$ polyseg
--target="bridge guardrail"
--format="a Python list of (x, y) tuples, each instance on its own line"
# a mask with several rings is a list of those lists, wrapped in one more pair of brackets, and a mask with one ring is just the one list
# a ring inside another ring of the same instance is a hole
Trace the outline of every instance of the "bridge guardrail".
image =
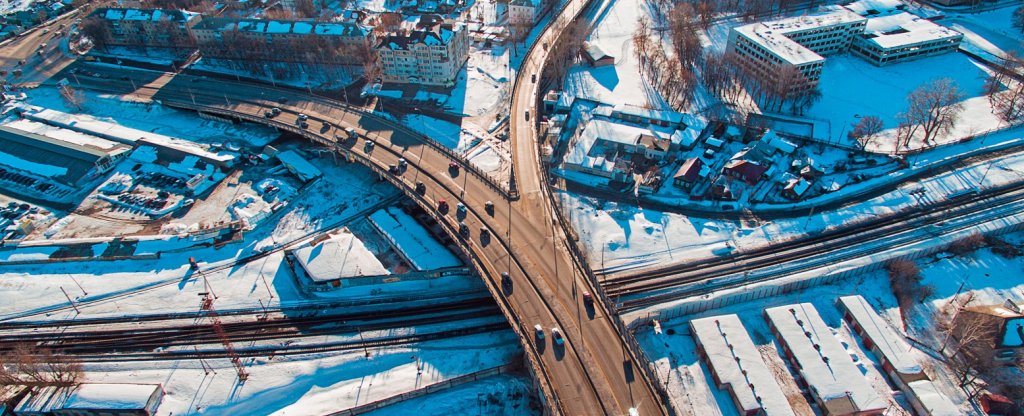
[[(512, 200), (518, 200), (519, 194), (514, 187), (514, 181), (510, 180), (508, 189), (504, 188), (498, 184), (500, 180), (483, 171), (464, 157), (436, 140), (399, 123), (370, 111), (354, 106), (342, 103), (329, 98), (313, 94), (316, 98), (313, 105), (321, 105), (342, 111), (354, 113), (374, 120), (418, 139), (434, 148), (459, 163), (465, 169), (482, 178), (484, 183), (506, 198)], [(283, 90), (282, 88), (260, 85), (261, 88)], [(288, 128), (287, 130), (295, 132), (297, 129)], [(194, 105), (199, 108), (204, 106)], [(514, 176), (514, 172), (510, 175)]]
[[(569, 252), (579, 269), (583, 270), (597, 295), (602, 298), (603, 304), (607, 306), (614, 305), (601, 288), (600, 284), (596, 276), (587, 264), (586, 258), (579, 249), (576, 243), (575, 233), (568, 224), (560, 207), (556, 202), (549, 186), (549, 168), (546, 163), (541, 168), (541, 173), (544, 183), (542, 187), (551, 202), (559, 224), (567, 238), (573, 240), (565, 242)], [(629, 348), (625, 348), (641, 368), (644, 381), (656, 391), (662, 402), (658, 404), (670, 413), (674, 412), (670, 403), (668, 392), (657, 382), (658, 378), (656, 373), (632, 333), (624, 324), (619, 316), (612, 313), (609, 317), (620, 337), (624, 342), (629, 344)], [(587, 0), (576, 12), (570, 21), (576, 20), (593, 5), (594, 0)], [(519, 71), (512, 91), (518, 90), (520, 84), (524, 80), (525, 74)], [(541, 32), (544, 33), (557, 19), (552, 18)], [(525, 56), (529, 56), (537, 45), (536, 41), (528, 50)], [(542, 62), (539, 72), (543, 73), (546, 63), (546, 59)], [(536, 109), (536, 95), (531, 105), (531, 109)], [(540, 148), (534, 149), (538, 154), (538, 160), (543, 160), (539, 155)], [(560, 10), (564, 10), (571, 4), (571, 0)], [(537, 123), (530, 123), (532, 128)], [(514, 181), (515, 172), (511, 175)], [(534, 120), (540, 119), (535, 116)]]

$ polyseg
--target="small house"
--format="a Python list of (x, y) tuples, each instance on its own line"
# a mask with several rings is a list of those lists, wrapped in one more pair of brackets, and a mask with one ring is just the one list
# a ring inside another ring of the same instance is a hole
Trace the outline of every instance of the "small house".
[(727, 176), (742, 180), (750, 185), (758, 184), (769, 167), (748, 160), (740, 159), (733, 159), (728, 162), (723, 169), (723, 173)]
[(703, 161), (697, 157), (686, 160), (673, 177), (673, 185), (680, 188), (689, 190), (700, 176), (700, 172), (704, 165)]
[(590, 42), (584, 43), (583, 52), (584, 57), (592, 67), (600, 67), (614, 65), (615, 61), (614, 57), (608, 54), (601, 48), (597, 45)]
[(800, 200), (812, 184), (802, 177), (797, 179), (790, 179), (782, 191), (782, 195), (787, 198), (794, 200)]

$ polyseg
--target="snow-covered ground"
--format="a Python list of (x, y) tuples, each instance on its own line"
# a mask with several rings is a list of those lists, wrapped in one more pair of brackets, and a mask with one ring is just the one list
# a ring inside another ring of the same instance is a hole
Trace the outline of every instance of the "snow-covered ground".
[[(980, 64), (959, 53), (949, 53), (941, 55), (877, 67), (856, 56), (849, 55), (829, 57), (824, 66), (820, 83), (822, 98), (809, 109), (808, 117), (826, 120), (832, 125), (829, 134), (831, 142), (848, 142), (846, 135), (858, 121), (860, 117), (871, 115), (881, 118), (886, 130), (868, 144), (868, 150), (890, 154), (894, 149), (894, 133), (898, 123), (897, 114), (907, 110), (907, 94), (923, 84), (941, 78), (951, 78), (964, 94), (964, 111), (953, 132), (937, 138), (936, 142), (943, 143), (987, 132), (1005, 126), (993, 113), (988, 99), (983, 96), (983, 82), (988, 75)], [(915, 140), (910, 146), (916, 148), (925, 144)]]
[(28, 9), (34, 1), (32, 0), (0, 0), (0, 15), (5, 15)]
[(566, 77), (565, 90), (570, 95), (589, 98), (612, 104), (630, 104), (638, 106), (665, 109), (667, 105), (659, 94), (641, 77), (639, 63), (633, 50), (631, 38), (636, 29), (638, 18), (642, 16), (650, 17), (649, 5), (645, 2), (621, 1), (612, 0), (612, 4), (603, 13), (588, 41), (597, 45), (608, 54), (614, 56), (616, 63), (612, 66), (593, 68), (584, 63), (570, 69)]
[(1019, 57), (1024, 51), (1024, 36), (1019, 29), (1012, 27), (1012, 15), (1016, 7), (1004, 7), (999, 9), (978, 13), (955, 13), (947, 15), (940, 23), (950, 27), (964, 34), (964, 42), (981, 49), (997, 57), (1002, 57), (1007, 52), (1016, 52)]
[(506, 375), (500, 375), (482, 379), (454, 388), (398, 403), (366, 414), (372, 416), (402, 416), (406, 415), (429, 416), (447, 416), (455, 414), (500, 415), (511, 416), (525, 416), (538, 414), (539, 410), (531, 406), (531, 400), (534, 396), (532, 381), (525, 378)]
[[(562, 207), (578, 234), (593, 269), (613, 273), (659, 264), (687, 261), (740, 251), (863, 220), (896, 213), (905, 208), (942, 200), (948, 195), (975, 187), (986, 188), (1024, 179), (1024, 155), (1010, 155), (989, 163), (981, 163), (902, 186), (881, 196), (847, 206), (837, 211), (821, 212), (809, 208), (806, 216), (795, 212), (795, 218), (761, 222), (754, 222), (710, 219), (663, 212), (562, 192), (558, 194)], [(924, 188), (920, 198), (909, 192)]]
[(445, 99), (444, 104), (446, 112), (468, 116), (478, 116), (503, 111), (498, 105), (507, 101), (511, 78), (509, 71), (509, 51), (501, 46), (489, 50), (472, 48), (468, 61), (460, 74), (455, 87)]
[[(123, 126), (203, 143), (225, 143), (233, 141), (253, 146), (263, 146), (278, 137), (279, 133), (272, 128), (249, 123), (235, 124), (199, 118), (193, 113), (176, 110), (157, 104), (149, 104), (133, 102), (120, 99), (121, 97), (82, 91), (85, 97), (81, 112), (84, 117), (92, 116), (98, 119), (123, 125)], [(70, 113), (80, 113), (68, 107), (67, 103), (55, 88), (42, 87), (31, 90), (27, 103), (34, 105)]]
[[(250, 379), (240, 385), (229, 360), (205, 360), (216, 372), (206, 373), (199, 361), (178, 361), (120, 364), (86, 364), (85, 379), (89, 382), (133, 383), (161, 383), (166, 393), (156, 415), (212, 414), (279, 415), (326, 414), (379, 400), (456, 377), (512, 362), (521, 353), (512, 330), (422, 343), (407, 347), (373, 349), (371, 359), (365, 359), (362, 351), (311, 356), (279, 356), (245, 360)], [(486, 384), (465, 386), (489, 393), (509, 389), (509, 393), (523, 390), (524, 380), (509, 377), (486, 379)], [(461, 414), (477, 408), (476, 403), (455, 399), (447, 408)], [(503, 397), (505, 405), (493, 404), (491, 408), (515, 410), (522, 407), (523, 398)], [(385, 408), (377, 414), (397, 414)], [(454, 390), (448, 393), (458, 398), (460, 391)]]
[[(692, 415), (737, 415), (727, 392), (716, 388), (707, 367), (696, 357), (694, 340), (689, 332), (688, 320), (736, 312), (766, 360), (797, 413), (803, 408), (809, 410), (807, 400), (801, 396), (790, 371), (786, 369), (777, 341), (773, 337), (762, 315), (764, 308), (803, 302), (812, 303), (835, 335), (843, 342), (865, 376), (880, 393), (888, 393), (886, 381), (881, 377), (881, 367), (877, 357), (869, 353), (841, 317), (835, 301), (841, 296), (856, 294), (863, 296), (885, 320), (931, 350), (939, 350), (944, 336), (935, 330), (937, 312), (942, 311), (948, 314), (942, 319), (949, 319), (953, 297), (959, 293), (960, 305), (970, 292), (973, 300), (967, 306), (1002, 304), (1007, 298), (1024, 304), (1024, 282), (1018, 276), (1024, 264), (1023, 258), (1008, 259), (996, 255), (986, 248), (964, 257), (952, 257), (944, 253), (919, 260), (923, 278), (922, 284), (933, 285), (935, 293), (910, 311), (906, 327), (884, 270), (862, 274), (837, 283), (765, 299), (758, 299), (697, 314), (675, 318), (661, 323), (662, 335), (646, 327), (638, 330), (637, 336), (648, 357), (654, 361), (660, 376), (666, 380), (674, 405)], [(964, 414), (981, 414), (966, 401), (966, 396), (956, 385), (945, 366), (918, 344), (911, 353), (936, 383), (939, 389), (953, 400)], [(1019, 245), (1024, 238), (1024, 233), (1006, 235), (1006, 240)]]

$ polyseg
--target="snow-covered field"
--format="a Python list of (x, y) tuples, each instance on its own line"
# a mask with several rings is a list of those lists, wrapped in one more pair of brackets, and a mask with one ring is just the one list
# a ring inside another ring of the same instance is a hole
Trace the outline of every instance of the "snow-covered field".
[(460, 74), (456, 85), (444, 103), (446, 111), (467, 116), (479, 116), (504, 111), (498, 104), (506, 103), (511, 80), (509, 72), (509, 50), (500, 47), (489, 50), (472, 48), (468, 61)]
[(633, 51), (631, 37), (637, 26), (637, 21), (640, 16), (650, 16), (647, 2), (614, 1), (601, 17), (588, 40), (615, 58), (615, 65), (593, 69), (584, 63), (572, 68), (566, 76), (565, 91), (571, 95), (589, 98), (612, 104), (629, 104), (664, 109), (667, 105), (658, 93), (641, 77), (639, 64)]
[[(253, 146), (263, 146), (278, 137), (279, 133), (272, 128), (249, 123), (235, 124), (199, 118), (192, 113), (180, 111), (157, 104), (149, 104), (126, 101), (114, 96), (89, 92), (83, 92), (85, 99), (82, 105), (81, 113), (84, 118), (89, 116), (137, 129), (185, 139), (202, 143), (225, 143), (233, 141)], [(31, 90), (27, 103), (34, 105), (70, 113), (80, 113), (68, 107), (66, 102), (55, 88), (42, 87)]]
[[(808, 117), (829, 121), (831, 125), (829, 136), (832, 141), (843, 142), (850, 140), (845, 136), (862, 116), (874, 115), (882, 119), (886, 130), (870, 143), (868, 149), (883, 153), (891, 153), (893, 149), (893, 134), (898, 123), (897, 114), (907, 110), (907, 95), (922, 84), (941, 78), (951, 78), (964, 94), (964, 112), (954, 131), (937, 139), (939, 143), (957, 140), (963, 137), (987, 132), (1000, 126), (1001, 122), (992, 112), (990, 103), (983, 95), (983, 82), (988, 75), (981, 65), (958, 53), (947, 54), (879, 67), (875, 66), (858, 57), (850, 55), (829, 57), (824, 66), (820, 83), (822, 98), (809, 109)], [(916, 147), (924, 144), (915, 142), (910, 145)]]
[[(250, 379), (240, 385), (229, 360), (205, 360), (216, 372), (206, 373), (199, 361), (174, 361), (150, 363), (110, 364), (88, 364), (85, 368), (85, 380), (90, 382), (133, 383), (161, 383), (166, 393), (156, 415), (162, 416), (191, 414), (300, 415), (325, 414), (376, 401), (452, 378), (512, 362), (521, 353), (512, 330), (494, 333), (423, 343), (414, 346), (371, 350), (371, 359), (365, 359), (362, 351), (314, 356), (291, 356), (261, 357), (247, 364)], [(479, 385), (470, 384), (465, 387), (487, 392), (523, 390), (524, 380), (503, 376)], [(464, 400), (454, 400), (446, 406), (449, 410), (462, 413), (477, 409), (476, 403)], [(495, 404), (490, 408), (516, 410), (525, 399), (514, 400), (509, 398), (505, 405)], [(407, 414), (385, 407), (376, 414)], [(459, 391), (454, 390), (448, 393), (458, 398)], [(434, 396), (426, 396), (426, 400), (433, 400)]]
[[(833, 334), (847, 345), (850, 354), (860, 366), (863, 374), (881, 394), (888, 392), (878, 359), (867, 351), (845, 322), (835, 304), (839, 296), (861, 294), (894, 327), (934, 350), (941, 348), (943, 335), (935, 331), (935, 313), (940, 310), (949, 313), (952, 299), (958, 292), (963, 299), (969, 291), (974, 298), (968, 306), (1003, 303), (1007, 298), (1024, 304), (1024, 282), (1019, 277), (1019, 272), (1024, 265), (1024, 258), (1008, 259), (995, 255), (987, 248), (961, 258), (942, 254), (919, 260), (924, 284), (935, 286), (934, 295), (908, 313), (908, 324), (904, 326), (901, 315), (884, 270), (867, 273), (833, 284), (765, 299), (761, 299), (661, 322), (662, 334), (656, 334), (649, 327), (638, 330), (638, 338), (647, 355), (657, 366), (659, 374), (666, 380), (674, 405), (692, 415), (737, 415), (727, 392), (716, 388), (706, 365), (698, 360), (688, 325), (689, 320), (709, 316), (737, 313), (795, 409), (807, 408), (807, 401), (799, 392), (781, 357), (781, 353), (762, 315), (764, 308), (803, 302), (811, 302), (832, 330)], [(957, 403), (964, 414), (981, 414), (966, 402), (966, 396), (954, 383), (947, 368), (919, 346), (912, 353), (944, 393)], [(1007, 241), (1020, 244), (1024, 235), (1017, 233), (1006, 236)]]

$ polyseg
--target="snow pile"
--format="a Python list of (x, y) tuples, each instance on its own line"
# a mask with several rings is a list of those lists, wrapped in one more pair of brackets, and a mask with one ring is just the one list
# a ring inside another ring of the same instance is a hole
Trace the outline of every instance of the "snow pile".
[(324, 174), (318, 169), (293, 150), (288, 150), (277, 154), (276, 156), (287, 169), (301, 180), (307, 182), (317, 178)]
[(399, 253), (417, 270), (434, 270), (462, 266), (460, 260), (433, 238), (425, 228), (409, 215), (397, 208), (387, 208), (373, 213), (368, 218), (377, 230), (389, 240)]
[(329, 239), (314, 246), (307, 246), (293, 251), (293, 255), (309, 277), (316, 282), (321, 282), (350, 277), (390, 275), (390, 273), (383, 265), (366, 247), (363, 242), (345, 228), (339, 232), (331, 234)]

